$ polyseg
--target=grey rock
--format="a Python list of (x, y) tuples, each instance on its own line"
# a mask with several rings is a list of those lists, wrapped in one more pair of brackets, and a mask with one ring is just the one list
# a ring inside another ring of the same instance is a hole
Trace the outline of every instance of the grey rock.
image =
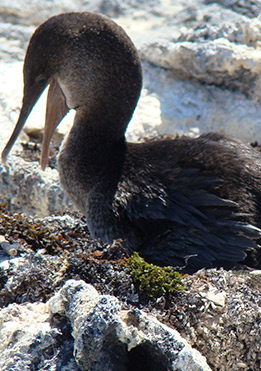
[(234, 137), (238, 137), (245, 142), (256, 141), (261, 142), (260, 128), (261, 122), (261, 107), (259, 103), (256, 99), (247, 99), (243, 92), (237, 91), (233, 91), (212, 85), (201, 84), (199, 81), (186, 80), (182, 81), (179, 79), (180, 73), (164, 69), (160, 69), (156, 67), (152, 68), (144, 63), (145, 74), (144, 79), (144, 85), (148, 91), (148, 95), (153, 94), (158, 102), (162, 124), (156, 126), (155, 129), (159, 134), (174, 133), (190, 135), (194, 136), (206, 132), (217, 131)]
[(225, 371), (228, 370), (259, 370), (261, 365), (260, 361), (261, 341), (260, 343), (261, 333), (261, 299), (260, 292), (261, 288), (260, 271), (249, 272), (245, 271), (237, 272), (212, 269), (210, 270), (203, 270), (188, 278), (187, 283), (187, 287), (180, 297), (178, 305), (180, 309), (175, 311), (173, 307), (163, 315), (170, 324), (177, 323), (176, 317), (180, 316), (180, 323), (177, 328), (181, 334), (188, 340), (191, 345), (196, 347), (206, 356), (210, 366), (215, 370)]
[[(129, 272), (105, 259), (97, 259), (103, 248), (97, 244), (91, 244), (84, 232), (84, 222), (76, 216), (47, 217), (42, 220), (31, 218), (31, 223), (37, 224), (51, 232), (57, 237), (62, 233), (65, 237), (72, 232), (76, 235), (68, 250), (59, 250), (55, 253), (54, 246), (51, 255), (42, 248), (35, 253), (24, 243), (17, 247), (17, 256), (0, 254), (0, 308), (7, 307), (0, 314), (0, 369), (9, 362), (20, 371), (19, 362), (24, 366), (29, 361), (29, 370), (34, 361), (30, 352), (30, 347), (25, 341), (35, 345), (35, 336), (39, 341), (38, 348), (34, 346), (37, 369), (42, 370), (43, 361), (50, 365), (50, 370), (58, 370), (57, 365), (62, 363), (65, 353), (72, 361), (74, 353), (81, 365), (100, 359), (96, 346), (103, 355), (106, 350), (97, 337), (90, 340), (88, 336), (93, 336), (93, 331), (107, 341), (106, 346), (111, 352), (111, 357), (106, 352), (106, 359), (115, 360), (118, 354), (120, 362), (133, 362), (136, 370), (135, 360), (141, 354), (158, 365), (159, 360), (166, 365), (162, 342), (167, 346), (171, 346), (175, 333), (171, 329), (175, 328), (184, 339), (203, 354), (214, 371), (239, 370), (243, 368), (260, 371), (260, 292), (261, 288), (260, 271), (242, 271), (236, 272), (213, 269), (200, 271), (192, 276), (184, 277), (185, 289), (172, 298), (161, 298), (144, 302), (140, 292), (135, 289)], [(49, 341), (53, 350), (50, 354), (44, 350), (44, 357), (39, 356), (44, 349), (48, 349), (48, 344), (44, 345), (44, 336), (40, 337), (37, 328), (42, 329), (42, 320), (36, 321), (37, 314), (45, 313), (46, 308), (35, 305), (41, 301), (45, 301), (51, 297), (49, 304), (52, 312), (45, 323), (47, 334), (50, 328), (55, 331), (50, 333), (53, 339)], [(103, 295), (99, 295), (93, 287), (81, 281), (67, 281), (76, 277), (94, 285)], [(151, 348), (155, 351), (155, 358), (150, 358)], [(7, 317), (10, 310), (12, 314), (12, 322)], [(14, 311), (28, 315), (13, 315)], [(166, 336), (164, 342), (161, 336), (164, 332)], [(154, 319), (159, 319), (167, 328)], [(156, 339), (159, 347), (152, 343)], [(19, 353), (22, 346), (25, 353)], [(28, 216), (25, 222), (30, 223)], [(53, 294), (62, 287), (59, 293)], [(111, 296), (112, 292), (118, 298)], [(195, 370), (193, 365), (189, 370)], [(17, 330), (21, 337), (16, 335)], [(24, 236), (28, 233), (25, 229)]]
[[(10, 244), (5, 238), (3, 235), (0, 235), (0, 246), (3, 251), (4, 255), (14, 257), (17, 255), (17, 249), (19, 246), (19, 244), (15, 243)], [(1, 260), (1, 255), (2, 255), (0, 251), (0, 262)]]
[(13, 370), (21, 371), (28, 370), (73, 371), (80, 370), (104, 371), (129, 370), (187, 370), (210, 370), (203, 356), (189, 346), (187, 342), (176, 332), (140, 310), (122, 310), (120, 302), (114, 297), (107, 295), (101, 295), (91, 286), (82, 281), (69, 280), (57, 294), (51, 298), (47, 304), (42, 303), (12, 304), (0, 311), (0, 349), (1, 353), (0, 366), (2, 371)]
[(235, 44), (244, 44), (248, 46), (258, 46), (261, 38), (260, 33), (260, 19), (259, 17), (252, 19), (233, 12), (229, 10), (222, 10), (219, 6), (213, 5), (206, 8), (197, 14), (194, 26), (187, 30), (181, 33), (176, 41), (204, 42), (217, 39), (224, 38)]
[(100, 294), (91, 286), (82, 281), (69, 280), (59, 292), (48, 302), (52, 313), (64, 314), (69, 320), (73, 330), (72, 334), (75, 340), (74, 345), (74, 357), (82, 370), (89, 370), (98, 371), (102, 370), (111, 371), (132, 369), (139, 370), (147, 369), (152, 370), (210, 370), (204, 358), (197, 351), (192, 349), (184, 339), (175, 331), (162, 324), (154, 318), (137, 309), (129, 310), (122, 310), (120, 303), (115, 297)]
[[(161, 134), (178, 132), (193, 135), (204, 132), (215, 131), (240, 138), (244, 141), (261, 141), (258, 133), (260, 125), (260, 102), (261, 98), (260, 81), (260, 46), (261, 24), (259, 18), (248, 18), (229, 10), (222, 10), (218, 4), (213, 4), (206, 7), (198, 6), (192, 9), (188, 8), (176, 16), (181, 18), (173, 25), (174, 20), (169, 20), (169, 31), (166, 35), (143, 44), (141, 48), (141, 56), (144, 62), (144, 85), (148, 92), (156, 95), (159, 100), (162, 123), (156, 127)], [(176, 25), (180, 23), (181, 31), (179, 37), (175, 36)]]
[(42, 172), (39, 167), (39, 163), (33, 163), (27, 162), (16, 156), (11, 156), (10, 160), (10, 165), (6, 165), (0, 164), (0, 195), (5, 199), (10, 199), (10, 206), (13, 211), (22, 211), (28, 214), (42, 216), (59, 212), (63, 212), (68, 208), (73, 209), (72, 205), (69, 199), (64, 194), (59, 185), (57, 170), (48, 169), (48, 172)]
[(7, 23), (0, 23), (1, 46), (0, 51), (0, 55), (1, 61), (5, 61), (7, 63), (19, 60), (23, 60), (25, 51), (30, 37), (33, 32), (34, 28), (32, 25), (27, 26), (23, 26), (15, 24)]
[(174, 71), (174, 77), (178, 75), (178, 79), (189, 80), (193, 79), (202, 83), (228, 89), (232, 91), (236, 89), (247, 95), (251, 95), (255, 98), (260, 98), (260, 85), (259, 78), (261, 70), (260, 63), (261, 51), (252, 44), (260, 43), (261, 23), (259, 20), (255, 19), (232, 25), (226, 24), (222, 27), (218, 29), (214, 26), (205, 26), (182, 38), (186, 41), (170, 42), (172, 41), (156, 41), (143, 47), (141, 52), (142, 58), (156, 65)]
[[(44, 21), (52, 15), (64, 12), (79, 11), (89, 11), (102, 13), (111, 16), (116, 16), (122, 14), (138, 11), (139, 13), (141, 10), (159, 14), (166, 12), (166, 6), (163, 1), (150, 0), (145, 2), (141, 0), (127, 0), (123, 1), (115, 0), (77, 0), (73, 2), (69, 0), (60, 0), (52, 1), (40, 0), (42, 1), (34, 0), (17, 0), (15, 3), (9, 0), (2, 0), (0, 6), (0, 20), (6, 22), (24, 25), (30, 25), (34, 24), (36, 25)], [(173, 6), (171, 3), (169, 7)]]
[(208, 4), (212, 3), (216, 3), (220, 4), (225, 7), (230, 8), (234, 11), (240, 13), (249, 17), (255, 17), (259, 15), (261, 11), (261, 4), (260, 0), (209, 0), (205, 0), (205, 3)]
[(81, 10), (82, 11), (87, 10), (88, 8), (92, 11), (99, 11), (101, 1), (96, 2), (92, 0), (88, 1), (89, 0), (84, 1), (78, 0), (72, 2), (68, 0), (46, 1), (42, 0), (41, 1), (33, 0), (19, 0), (14, 3), (8, 0), (1, 0), (0, 10), (2, 21), (24, 25), (30, 25), (34, 24), (36, 25), (42, 22), (46, 19), (50, 17), (50, 15), (58, 14), (64, 12), (77, 11)]
[(1, 353), (0, 362), (0, 367), (2, 371), (9, 371), (13, 370), (20, 371), (44, 370), (53, 371), (80, 371), (72, 355), (72, 342), (66, 341), (62, 337), (60, 329), (52, 325), (50, 321), (50, 314), (45, 303), (30, 303), (22, 305), (12, 304), (0, 311), (1, 330), (0, 333), (0, 349)]

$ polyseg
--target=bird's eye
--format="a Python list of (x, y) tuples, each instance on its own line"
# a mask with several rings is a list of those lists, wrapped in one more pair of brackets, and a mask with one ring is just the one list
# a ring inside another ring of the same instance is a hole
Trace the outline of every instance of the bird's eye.
[(37, 81), (38, 85), (43, 86), (46, 82), (46, 78), (43, 76), (39, 76), (37, 79)]

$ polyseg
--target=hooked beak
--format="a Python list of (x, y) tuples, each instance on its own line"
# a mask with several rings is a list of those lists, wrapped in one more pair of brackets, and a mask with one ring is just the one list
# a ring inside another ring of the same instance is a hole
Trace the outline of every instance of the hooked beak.
[[(55, 130), (63, 118), (69, 110), (68, 106), (67, 108), (65, 97), (56, 79), (52, 78), (50, 82), (47, 99), (46, 114), (41, 156), (41, 167), (44, 171), (48, 164), (49, 149), (50, 141)], [(45, 87), (41, 88), (32, 88), (32, 92), (24, 96), (23, 103), (17, 123), (12, 134), (1, 155), (3, 164), (5, 163), (9, 153), (11, 149), (18, 137), (24, 125), (34, 106), (38, 100), (42, 93)]]

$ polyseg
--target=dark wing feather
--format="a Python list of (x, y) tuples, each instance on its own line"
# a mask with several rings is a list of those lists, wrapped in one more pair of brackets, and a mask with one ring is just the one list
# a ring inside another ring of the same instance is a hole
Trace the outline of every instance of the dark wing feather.
[[(175, 175), (175, 181), (169, 182), (169, 186), (164, 186), (160, 183), (156, 184), (155, 179), (151, 182), (147, 179), (142, 183), (142, 177), (135, 177), (133, 184), (130, 177), (119, 185), (118, 192), (115, 197), (114, 212), (130, 221), (144, 238), (143, 246), (137, 246), (137, 250), (149, 261), (159, 265), (169, 265), (182, 267), (184, 271), (192, 272), (203, 267), (218, 266), (231, 267), (245, 259), (247, 249), (259, 249), (256, 240), (261, 238), (261, 230), (243, 221), (240, 214), (236, 203), (222, 198), (213, 193), (213, 189), (217, 188), (222, 182), (219, 178), (203, 175), (199, 169), (180, 169)], [(148, 185), (153, 183), (153, 187)]]

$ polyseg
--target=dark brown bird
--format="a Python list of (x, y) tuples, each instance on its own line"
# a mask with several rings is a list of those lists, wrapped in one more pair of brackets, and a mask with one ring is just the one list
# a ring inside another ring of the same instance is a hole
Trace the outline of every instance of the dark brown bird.
[(89, 231), (93, 237), (109, 243), (118, 238), (123, 240), (128, 251), (138, 250), (148, 261), (161, 265), (171, 265), (187, 272), (192, 272), (203, 267), (222, 266), (230, 268), (241, 263), (260, 267), (260, 247), (257, 240), (261, 238), (261, 184), (261, 158), (259, 152), (237, 140), (230, 139), (218, 134), (205, 134), (196, 139), (186, 137), (148, 141), (144, 143), (126, 143), (125, 132), (139, 98), (142, 82), (141, 64), (135, 47), (123, 29), (106, 17), (91, 13), (66, 13), (51, 18), (37, 28), (30, 40), (24, 63), (24, 94), (22, 107), (16, 127), (2, 154), (4, 161), (31, 111), (46, 86), (50, 85), (48, 94), (45, 130), (42, 151), (41, 164), (43, 169), (47, 166), (49, 143), (54, 130), (70, 108), (76, 111), (73, 127), (65, 139), (58, 157), (58, 166), (61, 184), (79, 210), (85, 214)]

